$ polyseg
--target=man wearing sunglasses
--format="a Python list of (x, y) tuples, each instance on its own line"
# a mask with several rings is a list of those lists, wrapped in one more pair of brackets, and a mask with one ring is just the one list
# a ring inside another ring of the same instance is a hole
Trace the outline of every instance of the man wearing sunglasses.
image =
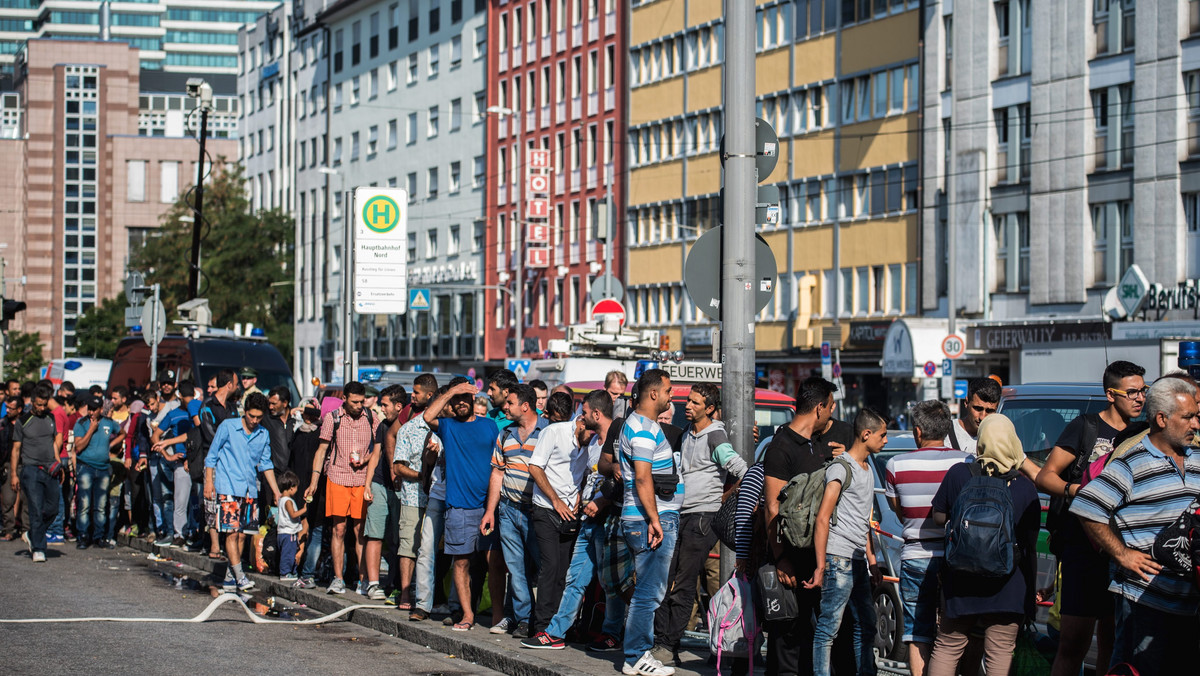
[(1066, 512), (1080, 488), (1080, 482), (1089, 463), (1114, 451), (1117, 438), (1141, 412), (1146, 399), (1145, 368), (1127, 361), (1114, 361), (1105, 369), (1102, 382), (1110, 405), (1098, 414), (1082, 414), (1066, 426), (1049, 455), (1036, 480), (1038, 488), (1052, 497), (1046, 528), (1051, 531), (1051, 549), (1059, 558), (1061, 566), (1060, 642), (1052, 673), (1056, 676), (1078, 673), (1095, 631), (1098, 651), (1096, 664), (1103, 666), (1109, 663), (1113, 642), (1113, 597), (1107, 591), (1110, 579), (1108, 555), (1096, 551), (1089, 541), (1078, 518)]

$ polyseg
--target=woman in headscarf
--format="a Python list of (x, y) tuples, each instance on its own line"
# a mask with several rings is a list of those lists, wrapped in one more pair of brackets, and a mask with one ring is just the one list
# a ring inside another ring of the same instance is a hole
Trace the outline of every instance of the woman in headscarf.
[(993, 577), (967, 573), (944, 566), (942, 576), (945, 612), (940, 623), (927, 673), (931, 676), (954, 676), (967, 645), (969, 635), (979, 628), (984, 635), (984, 655), (987, 674), (1008, 674), (1017, 638), (1025, 619), (1032, 616), (1035, 608), (1036, 543), (1040, 522), (1040, 505), (1034, 483), (1018, 471), (1026, 458), (1012, 422), (1004, 415), (994, 414), (987, 417), (979, 426), (977, 470), (969, 463), (958, 464), (946, 473), (932, 504), (935, 520), (944, 524), (967, 484), (977, 475), (994, 477), (1006, 482), (1013, 505), (1014, 534), (1017, 545), (1014, 570), (1005, 576)]

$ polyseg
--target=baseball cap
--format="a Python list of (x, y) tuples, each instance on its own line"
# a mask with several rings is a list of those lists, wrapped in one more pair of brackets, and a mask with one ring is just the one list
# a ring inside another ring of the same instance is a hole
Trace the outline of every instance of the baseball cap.
[(176, 372), (173, 370), (166, 370), (163, 375), (161, 382), (174, 384), (176, 380)]
[(87, 399), (86, 403), (89, 410), (99, 410), (103, 408), (104, 402), (102, 398), (98, 396), (91, 396)]
[(251, 367), (244, 367), (240, 370), (239, 377), (244, 378), (257, 378), (257, 373), (255, 369)]

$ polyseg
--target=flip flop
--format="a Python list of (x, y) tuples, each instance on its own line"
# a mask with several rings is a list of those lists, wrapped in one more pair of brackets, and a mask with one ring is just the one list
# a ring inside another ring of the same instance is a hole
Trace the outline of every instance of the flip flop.
[(473, 623), (460, 622), (453, 625), (452, 631), (465, 632), (471, 630), (473, 626)]
[(413, 605), (409, 602), (402, 602), (397, 605), (397, 610), (411, 610)]

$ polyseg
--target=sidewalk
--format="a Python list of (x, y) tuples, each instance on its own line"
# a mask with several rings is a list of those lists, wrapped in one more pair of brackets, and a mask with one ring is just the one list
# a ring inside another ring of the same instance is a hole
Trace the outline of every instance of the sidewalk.
[[(588, 653), (582, 645), (569, 644), (563, 651), (522, 649), (518, 640), (507, 635), (495, 636), (489, 634), (486, 627), (478, 626), (469, 632), (453, 632), (438, 620), (409, 622), (407, 611), (387, 610), (358, 610), (344, 617), (351, 622), (513, 676), (610, 676), (620, 673), (623, 653)], [(276, 577), (247, 572), (257, 589), (267, 594), (305, 605), (320, 613), (332, 613), (352, 605), (373, 603), (351, 591), (339, 596), (326, 594), (323, 588), (312, 590), (295, 589), (280, 583)], [(210, 560), (203, 554), (157, 547), (140, 539), (118, 536), (120, 545), (157, 554), (214, 576), (209, 582), (219, 585), (226, 563)], [(685, 666), (675, 669), (680, 676), (716, 676), (716, 668), (707, 664), (707, 650), (680, 651)], [(761, 670), (761, 664), (756, 662), (756, 671)]]

